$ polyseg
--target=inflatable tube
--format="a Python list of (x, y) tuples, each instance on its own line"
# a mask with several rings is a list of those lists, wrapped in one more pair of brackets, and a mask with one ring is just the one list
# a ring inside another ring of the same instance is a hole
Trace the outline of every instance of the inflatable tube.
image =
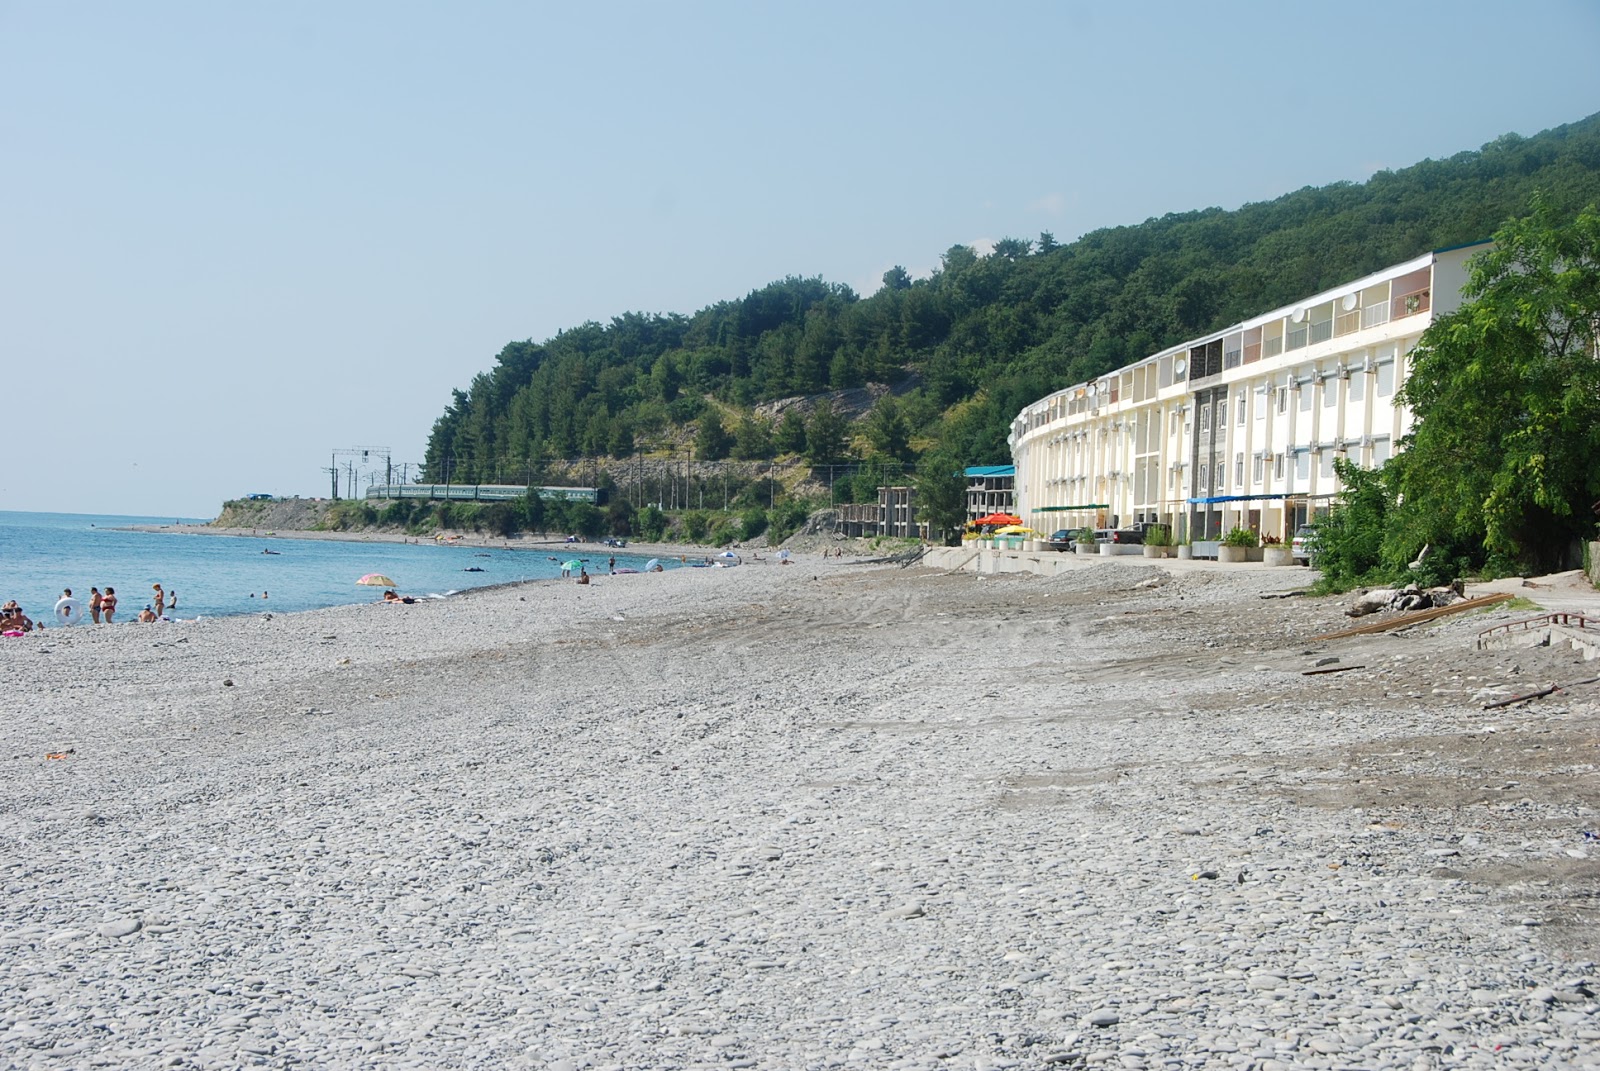
[(75, 625), (81, 622), (83, 614), (83, 607), (81, 601), (75, 598), (63, 597), (55, 604), (54, 612), (59, 622), (65, 625)]

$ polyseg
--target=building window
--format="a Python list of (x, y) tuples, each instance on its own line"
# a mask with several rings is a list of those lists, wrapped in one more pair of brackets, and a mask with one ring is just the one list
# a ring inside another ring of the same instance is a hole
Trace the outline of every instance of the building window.
[(1244, 483), (1244, 456), (1242, 452), (1236, 454), (1235, 461), (1234, 483), (1236, 487), (1242, 487)]
[(1200, 406), (1199, 415), (1199, 430), (1202, 434), (1210, 431), (1210, 418), (1211, 408), (1210, 403), (1205, 403)]
[(1246, 423), (1248, 414), (1248, 396), (1242, 389), (1237, 396), (1237, 412), (1236, 423), (1241, 426)]
[(1285, 470), (1285, 455), (1280, 453), (1275, 455), (1274, 464), (1274, 479), (1280, 480), (1283, 479)]
[(1196, 492), (1202, 492), (1209, 489), (1208, 479), (1209, 475), (1208, 465), (1199, 465), (1197, 472), (1197, 477)]
[(1323, 394), (1323, 404), (1324, 408), (1334, 407), (1336, 405), (1338, 393), (1337, 386), (1338, 380), (1333, 378), (1323, 380), (1322, 386)]
[(1278, 387), (1276, 390), (1277, 411), (1280, 415), (1286, 413), (1287, 409), (1287, 405), (1288, 391), (1287, 387)]
[(1263, 457), (1258, 455), (1254, 458), (1253, 469), (1253, 482), (1260, 485), (1263, 482), (1265, 466)]
[(1265, 387), (1258, 387), (1255, 392), (1256, 397), (1255, 402), (1255, 418), (1258, 422), (1265, 420), (1267, 412), (1267, 392)]

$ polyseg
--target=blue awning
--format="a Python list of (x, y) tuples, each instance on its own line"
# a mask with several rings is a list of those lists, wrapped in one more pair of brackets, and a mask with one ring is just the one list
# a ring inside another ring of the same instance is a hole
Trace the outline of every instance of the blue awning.
[(969, 467), (964, 470), (964, 475), (970, 478), (977, 477), (996, 477), (1015, 476), (1015, 465), (1004, 465), (1002, 466), (979, 466)]
[(1192, 497), (1185, 500), (1190, 504), (1211, 504), (1233, 502), (1265, 500), (1283, 500), (1306, 497), (1305, 493), (1268, 493), (1266, 494), (1236, 495), (1228, 495), (1204, 497)]

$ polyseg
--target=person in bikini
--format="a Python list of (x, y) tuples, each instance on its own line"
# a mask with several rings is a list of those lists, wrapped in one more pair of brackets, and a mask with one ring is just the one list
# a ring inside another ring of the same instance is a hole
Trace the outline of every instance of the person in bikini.
[(158, 582), (151, 586), (154, 593), (153, 600), (151, 606), (154, 615), (158, 618), (162, 616), (165, 610), (165, 598), (162, 587)]
[(117, 602), (114, 588), (108, 586), (101, 597), (100, 604), (101, 615), (104, 623), (112, 623)]

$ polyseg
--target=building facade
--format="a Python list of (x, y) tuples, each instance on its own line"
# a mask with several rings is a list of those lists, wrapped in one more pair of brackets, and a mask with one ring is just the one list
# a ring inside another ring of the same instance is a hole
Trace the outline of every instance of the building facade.
[(1016, 468), (1012, 465), (999, 466), (976, 466), (965, 468), (964, 473), (967, 482), (966, 501), (966, 516), (969, 523), (979, 518), (996, 513), (1012, 513), (1016, 508), (1015, 491), (1015, 480)]
[(1168, 523), (1178, 539), (1213, 540), (1237, 525), (1288, 541), (1297, 524), (1327, 507), (1340, 488), (1332, 465), (1341, 456), (1368, 468), (1384, 463), (1410, 428), (1410, 414), (1395, 398), (1417, 340), (1435, 317), (1459, 307), (1469, 256), (1485, 248), (1485, 243), (1436, 251), (1166, 350), (1088, 382), (1075, 384), (1038, 401), (1017, 414), (1009, 439), (1014, 460), (1017, 513), (1035, 530), (1119, 526), (1142, 520)]

